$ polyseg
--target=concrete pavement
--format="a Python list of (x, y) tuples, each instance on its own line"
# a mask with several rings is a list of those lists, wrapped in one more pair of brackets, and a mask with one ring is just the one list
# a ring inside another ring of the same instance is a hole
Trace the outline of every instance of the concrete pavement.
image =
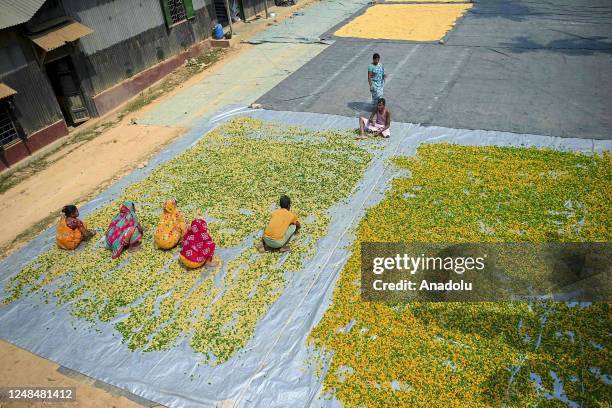
[(335, 43), (259, 100), (267, 109), (331, 113), (355, 117), (370, 108), (366, 72), (373, 52), (380, 53), (389, 78), (385, 86), (385, 96), (393, 113), (393, 120), (463, 129), (493, 130), (567, 137), (612, 139), (612, 106), (609, 102), (612, 91), (612, 11), (612, 5), (602, 0), (555, 0), (543, 3), (520, 0), (483, 0), (477, 2), (446, 36), (444, 43), (334, 38)]

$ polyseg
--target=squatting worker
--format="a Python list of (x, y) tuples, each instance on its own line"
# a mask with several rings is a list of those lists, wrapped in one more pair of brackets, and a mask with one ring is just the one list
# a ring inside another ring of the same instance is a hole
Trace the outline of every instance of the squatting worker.
[(291, 211), (291, 201), (288, 196), (284, 195), (280, 197), (280, 208), (276, 210), (272, 213), (270, 221), (263, 234), (262, 241), (263, 247), (259, 250), (278, 250), (281, 252), (289, 251), (288, 242), (290, 239), (301, 227), (296, 214)]
[(83, 240), (88, 240), (96, 234), (96, 231), (87, 229), (84, 223), (79, 218), (79, 211), (75, 205), (65, 205), (62, 210), (63, 215), (58, 223), (56, 231), (56, 242), (59, 248), (68, 250), (72, 250), (77, 248)]
[(181, 212), (178, 208), (176, 199), (170, 199), (165, 202), (159, 222), (154, 235), (154, 243), (157, 248), (166, 250), (174, 248), (176, 246), (187, 231), (188, 227)]
[(386, 77), (383, 65), (380, 61), (380, 56), (378, 53), (374, 53), (372, 63), (368, 67), (368, 83), (372, 98), (372, 103), (373, 105), (377, 103), (379, 99), (384, 97), (384, 82)]
[(119, 213), (115, 216), (109, 225), (106, 234), (106, 242), (107, 246), (112, 252), (112, 259), (118, 258), (126, 247), (131, 252), (138, 251), (141, 247), (141, 241), (143, 237), (144, 229), (137, 216), (135, 204), (130, 201), (126, 201), (121, 205)]
[(216, 245), (208, 231), (206, 220), (201, 219), (195, 219), (191, 222), (191, 226), (187, 230), (181, 241), (182, 248), (179, 257), (180, 262), (186, 267), (190, 269), (195, 269), (204, 266), (215, 267), (220, 264), (219, 260), (214, 258)]
[(386, 102), (384, 98), (380, 98), (377, 103), (377, 105), (367, 120), (364, 116), (359, 118), (360, 136), (356, 139), (366, 139), (366, 132), (367, 132), (375, 136), (381, 136), (386, 138), (390, 137), (391, 114), (389, 110), (386, 106)]

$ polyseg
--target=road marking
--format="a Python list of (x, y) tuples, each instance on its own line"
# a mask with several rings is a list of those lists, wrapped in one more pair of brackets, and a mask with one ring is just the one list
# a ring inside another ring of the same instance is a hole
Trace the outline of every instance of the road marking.
[(442, 87), (437, 91), (433, 97), (433, 103), (426, 108), (428, 111), (435, 107), (434, 112), (429, 113), (429, 117), (423, 123), (429, 124), (433, 118), (433, 116), (447, 97), (450, 90), (454, 85), (459, 74), (461, 74), (461, 69), (467, 61), (471, 55), (470, 51), (467, 47), (456, 60), (448, 74), (442, 82)]
[(396, 73), (399, 72), (400, 68), (404, 66), (416, 51), (420, 48), (420, 44), (414, 47), (398, 64), (394, 69), (394, 71), (389, 75), (389, 79), (385, 81), (385, 85), (388, 85), (395, 76)]

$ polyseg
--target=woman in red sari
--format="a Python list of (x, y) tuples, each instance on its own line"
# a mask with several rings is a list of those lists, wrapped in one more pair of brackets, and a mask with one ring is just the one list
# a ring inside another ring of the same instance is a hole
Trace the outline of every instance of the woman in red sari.
[(183, 237), (182, 242), (182, 249), (179, 258), (182, 264), (191, 269), (202, 267), (204, 265), (212, 267), (217, 266), (218, 262), (214, 258), (215, 244), (208, 232), (206, 220), (201, 219), (195, 219)]

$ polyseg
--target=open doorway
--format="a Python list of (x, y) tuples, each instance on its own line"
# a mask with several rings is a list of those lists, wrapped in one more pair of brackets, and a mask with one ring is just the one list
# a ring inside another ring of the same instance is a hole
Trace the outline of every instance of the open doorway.
[(78, 79), (70, 56), (66, 56), (49, 62), (45, 64), (45, 69), (66, 121), (73, 126), (83, 122), (89, 119), (90, 115), (81, 92)]
[[(225, 27), (229, 24), (229, 21), (225, 4), (225, 0), (214, 0), (214, 6), (216, 17), (218, 23)], [(231, 5), (231, 0), (229, 0), (229, 1)]]

